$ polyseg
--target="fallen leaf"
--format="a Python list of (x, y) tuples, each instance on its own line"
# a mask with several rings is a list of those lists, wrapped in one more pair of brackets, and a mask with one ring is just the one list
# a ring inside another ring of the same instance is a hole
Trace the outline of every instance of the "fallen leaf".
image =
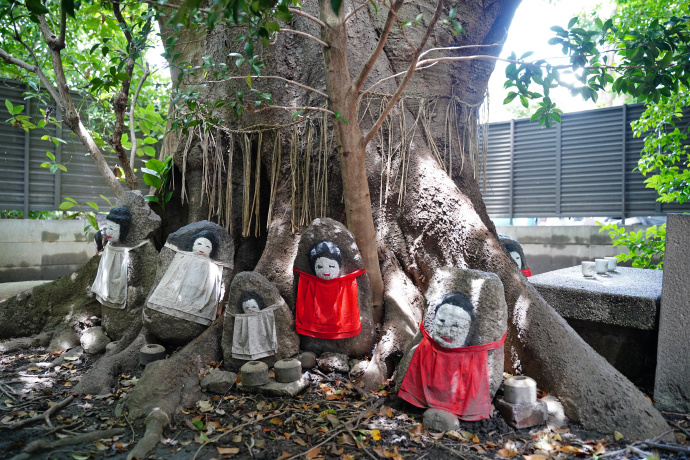
[(534, 454), (536, 455), (523, 455), (522, 457), (526, 460), (547, 460), (549, 457), (545, 455), (538, 455)]
[(348, 434), (344, 434), (338, 438), (336, 442), (337, 442), (338, 445), (347, 444), (351, 445), (354, 444), (353, 440)]
[(605, 446), (600, 442), (601, 443), (597, 443), (594, 447), (594, 450), (593, 455), (597, 455), (598, 456), (606, 452)]
[(302, 439), (298, 437), (294, 437), (292, 440), (299, 445), (304, 447), (305, 446), (308, 444)]
[(319, 455), (321, 450), (321, 447), (315, 447), (308, 451), (304, 454), (305, 458), (312, 459), (313, 459)]
[(239, 443), (242, 442), (242, 435), (236, 435), (231, 438), (231, 442), (235, 443)]
[(99, 451), (104, 451), (109, 450), (109, 447), (102, 443), (98, 441), (95, 441), (94, 443)]
[(507, 441), (504, 445), (504, 447), (496, 452), (497, 455), (503, 458), (512, 458), (518, 456), (518, 451), (514, 442), (512, 441)]
[(376, 430), (371, 430), (370, 433), (371, 436), (374, 441), (377, 441), (381, 440), (380, 430), (374, 429)]
[(394, 446), (392, 451), (386, 450), (381, 447), (374, 449), (374, 450), (377, 454), (378, 455), (383, 458), (390, 458), (396, 460), (401, 460), (403, 459), (402, 455), (398, 452), (398, 450), (397, 446)]
[(239, 453), (240, 449), (235, 447), (217, 447), (218, 453), (222, 455), (234, 455)]
[(288, 458), (293, 456), (293, 454), (285, 451), (282, 451), (281, 455), (275, 460), (284, 460)]
[(477, 435), (475, 435), (472, 439), (471, 441), (476, 444), (478, 444), (480, 441)]
[(354, 455), (350, 454), (344, 454), (341, 456), (341, 460), (356, 460), (356, 458)]
[(624, 435), (621, 433), (617, 431), (614, 431), (613, 436), (614, 434), (614, 439), (617, 441), (624, 439)]
[(565, 445), (560, 448), (560, 452), (567, 453), (582, 453), (582, 449), (576, 446), (569, 445)]
[(445, 433), (445, 436), (452, 440), (460, 442), (465, 442), (466, 438), (461, 434), (456, 431), (452, 430)]
[(278, 417), (275, 417), (270, 420), (271, 425), (272, 424), (278, 426), (282, 426), (283, 424), (282, 420)]
[(331, 448), (330, 449), (329, 454), (333, 456), (341, 455), (343, 453), (344, 449), (345, 448), (340, 448), (339, 450), (335, 444), (331, 444)]
[(475, 436), (473, 433), (466, 431), (462, 430), (460, 433), (463, 435), (466, 441), (472, 441)]
[(474, 446), (469, 447), (477, 452), (483, 454), (487, 453), (486, 452), (482, 447), (478, 445), (474, 445)]

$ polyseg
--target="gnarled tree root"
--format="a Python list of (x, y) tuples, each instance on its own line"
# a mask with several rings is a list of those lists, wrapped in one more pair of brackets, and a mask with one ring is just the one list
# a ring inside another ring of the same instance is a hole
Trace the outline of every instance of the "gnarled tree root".
[(32, 442), (19, 454), (11, 458), (11, 460), (27, 460), (35, 457), (37, 453), (55, 449), (61, 447), (91, 442), (101, 439), (110, 438), (122, 434), (126, 431), (124, 428), (115, 428), (107, 430), (97, 431), (80, 435), (64, 438), (53, 441), (48, 441), (44, 439), (40, 439)]
[(34, 347), (46, 347), (50, 342), (53, 335), (53, 331), (44, 331), (30, 337), (16, 338), (0, 344), (0, 353), (8, 353), (23, 349)]
[(201, 396), (198, 374), (210, 362), (218, 362), (222, 359), (221, 340), (223, 322), (221, 317), (202, 334), (180, 351), (169, 358), (151, 363), (147, 366), (133, 391), (129, 395), (126, 406), (132, 419), (137, 420), (145, 419), (146, 431), (127, 459), (143, 458), (153, 449), (161, 439), (163, 428), (169, 424), (179, 407), (196, 402)]

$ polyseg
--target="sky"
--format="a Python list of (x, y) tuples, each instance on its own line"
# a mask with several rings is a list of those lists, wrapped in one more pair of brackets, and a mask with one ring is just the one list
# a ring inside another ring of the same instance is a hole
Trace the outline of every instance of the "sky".
[[(563, 56), (559, 46), (548, 46), (548, 40), (556, 34), (549, 27), (556, 25), (566, 28), (568, 21), (582, 11), (592, 11), (599, 5), (603, 4), (601, 16), (607, 15), (612, 8), (607, 0), (523, 0), (517, 10), (508, 33), (507, 39), (500, 57), (507, 58), (513, 50), (519, 56), (528, 51), (535, 51), (530, 59), (548, 58), (559, 56)], [(509, 90), (504, 89), (506, 63), (498, 62), (489, 82), (489, 122), (495, 122), (508, 120), (516, 116), (503, 106), (503, 101)], [(551, 97), (564, 112), (570, 112), (593, 109), (597, 107), (593, 102), (571, 97), (567, 90), (554, 90)], [(519, 101), (515, 100), (512, 104), (519, 105)], [(560, 59), (562, 64), (566, 60)], [(534, 90), (538, 89), (535, 85)]]

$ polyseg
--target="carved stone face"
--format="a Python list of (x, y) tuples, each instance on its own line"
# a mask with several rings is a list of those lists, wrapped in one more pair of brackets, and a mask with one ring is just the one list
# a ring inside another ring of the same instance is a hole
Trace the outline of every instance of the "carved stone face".
[(520, 269), (522, 266), (522, 259), (520, 254), (516, 251), (511, 251), (510, 254), (511, 256), (518, 266)]
[(242, 309), (244, 313), (255, 313), (260, 311), (261, 310), (256, 300), (254, 299), (250, 299), (245, 301), (242, 303)]
[(437, 310), (433, 325), (433, 329), (431, 335), (432, 339), (444, 348), (457, 348), (465, 346), (470, 330), (471, 322), (471, 318), (468, 312), (462, 308), (451, 304), (443, 304)]
[(202, 238), (197, 238), (194, 242), (192, 250), (196, 254), (203, 255), (209, 258), (212, 251), (212, 243), (206, 238), (200, 237)]
[(314, 270), (317, 277), (324, 279), (333, 279), (339, 277), (340, 269), (338, 262), (332, 259), (325, 257), (320, 257), (315, 260), (314, 266)]
[(105, 234), (108, 242), (113, 243), (120, 243), (120, 225), (112, 220), (106, 220)]

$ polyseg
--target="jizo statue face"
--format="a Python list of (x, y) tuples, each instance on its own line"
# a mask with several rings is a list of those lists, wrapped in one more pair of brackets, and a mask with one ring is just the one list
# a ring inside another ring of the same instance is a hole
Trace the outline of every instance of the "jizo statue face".
[(197, 238), (194, 242), (192, 250), (195, 254), (199, 254), (207, 257), (211, 257), (210, 256), (212, 249), (212, 243), (206, 238), (200, 237), (202, 238)]
[(120, 243), (120, 225), (115, 222), (110, 220), (106, 220), (106, 224), (105, 233), (107, 240), (111, 243)]
[(521, 269), (522, 266), (522, 260), (520, 254), (516, 251), (511, 251), (510, 254), (513, 259)]
[(255, 313), (260, 311), (260, 307), (255, 299), (251, 299), (244, 301), (242, 304), (242, 308), (244, 313)]
[(462, 308), (451, 304), (443, 304), (437, 310), (433, 325), (433, 330), (431, 336), (439, 345), (445, 348), (457, 348), (465, 346), (470, 330), (471, 318), (468, 312)]
[(340, 267), (337, 261), (324, 257), (320, 257), (315, 260), (314, 266), (314, 270), (317, 277), (324, 279), (333, 279), (339, 277)]

